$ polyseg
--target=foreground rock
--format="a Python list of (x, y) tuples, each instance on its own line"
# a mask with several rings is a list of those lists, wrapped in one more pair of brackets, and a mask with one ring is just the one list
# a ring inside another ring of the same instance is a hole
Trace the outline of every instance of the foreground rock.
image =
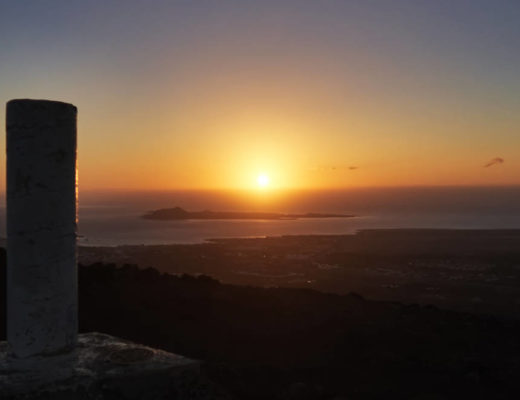
[[(0, 359), (0, 397), (5, 400), (32, 399), (51, 399), (88, 400), (93, 399), (147, 400), (166, 399), (191, 400), (208, 400), (220, 397), (200, 375), (200, 364), (195, 361), (163, 351), (154, 349), (99, 333), (80, 334), (77, 348), (72, 357), (63, 360), (59, 366), (53, 365), (52, 370), (44, 365), (32, 365), (32, 370), (21, 372), (11, 366), (7, 358)], [(2, 342), (0, 346), (0, 356), (7, 354), (7, 342)]]

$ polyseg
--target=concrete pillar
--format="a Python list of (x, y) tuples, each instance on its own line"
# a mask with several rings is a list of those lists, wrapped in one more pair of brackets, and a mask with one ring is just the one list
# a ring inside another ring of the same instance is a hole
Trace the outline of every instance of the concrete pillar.
[(7, 142), (7, 335), (11, 356), (15, 359), (27, 359), (67, 353), (75, 347), (77, 339), (77, 276), (76, 253), (76, 122), (77, 108), (70, 104), (52, 101), (19, 99), (8, 102), (6, 116)]

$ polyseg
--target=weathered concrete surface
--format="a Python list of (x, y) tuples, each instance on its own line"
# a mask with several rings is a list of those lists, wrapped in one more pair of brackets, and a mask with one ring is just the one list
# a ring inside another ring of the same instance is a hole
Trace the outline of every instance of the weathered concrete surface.
[(30, 372), (17, 370), (13, 367), (7, 354), (7, 342), (0, 342), (0, 396), (1, 400), (36, 399), (65, 399), (69, 400), (112, 399), (166, 399), (175, 400), (220, 398), (200, 377), (200, 367), (199, 362), (163, 351), (136, 344), (99, 333), (80, 334), (74, 357), (59, 363), (54, 363), (53, 368)]
[[(47, 355), (59, 355), (72, 350), (76, 342), (77, 332), (77, 278), (76, 255), (76, 120), (77, 110), (73, 105), (54, 101), (21, 99), (8, 102), (6, 116), (7, 142), (7, 245), (8, 249), (7, 314), (7, 337), (13, 359), (19, 359), (22, 364), (32, 358)], [(28, 367), (33, 366), (33, 361), (25, 363)]]

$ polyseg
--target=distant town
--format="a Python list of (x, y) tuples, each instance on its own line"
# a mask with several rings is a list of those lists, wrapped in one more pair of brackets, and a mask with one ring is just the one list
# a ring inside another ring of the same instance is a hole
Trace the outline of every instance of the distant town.
[(215, 239), (203, 244), (102, 247), (80, 247), (78, 260), (85, 265), (101, 262), (119, 265), (137, 264), (141, 267), (154, 267), (162, 272), (177, 274), (207, 275), (226, 283), (250, 286), (317, 289), (324, 292), (342, 294), (357, 292), (370, 299), (434, 305), (453, 310), (515, 317), (520, 299), (520, 254), (518, 250), (520, 243), (520, 230), (365, 230), (353, 235), (326, 235), (290, 236), (242, 239)]

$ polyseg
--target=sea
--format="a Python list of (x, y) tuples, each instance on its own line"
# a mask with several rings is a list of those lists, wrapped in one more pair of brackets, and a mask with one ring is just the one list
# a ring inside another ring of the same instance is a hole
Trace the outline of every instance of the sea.
[[(495, 186), (491, 187), (429, 187), (359, 188), (338, 190), (248, 191), (132, 191), (126, 190), (80, 191), (78, 211), (79, 244), (86, 246), (103, 246), (201, 243), (210, 239), (223, 238), (244, 238), (289, 235), (327, 235), (351, 234), (364, 229), (406, 229), (413, 228), (436, 229), (520, 229), (520, 186)], [(355, 215), (350, 218), (296, 219), (290, 220), (204, 220), (162, 221), (142, 219), (142, 215), (151, 210), (176, 206), (192, 211), (208, 210), (217, 211), (259, 211), (289, 213), (337, 213)], [(0, 207), (0, 237), (5, 237), (5, 202)]]

